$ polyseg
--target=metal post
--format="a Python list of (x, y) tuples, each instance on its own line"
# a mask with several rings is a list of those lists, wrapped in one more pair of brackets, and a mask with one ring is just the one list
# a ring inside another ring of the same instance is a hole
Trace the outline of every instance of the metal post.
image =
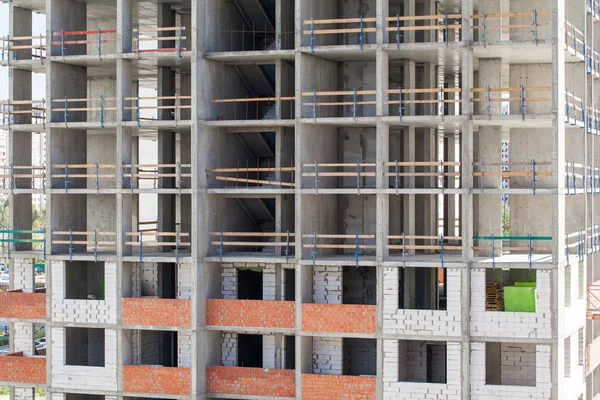
[(495, 268), (495, 237), (493, 233), (491, 234), (492, 248), (492, 270), (496, 269)]
[(179, 260), (179, 228), (176, 228), (175, 237), (175, 250), (176, 264), (178, 264)]
[(138, 93), (136, 95), (136, 109), (137, 123), (138, 127), (141, 127), (140, 114), (140, 99), (139, 90)]
[(444, 40), (447, 44), (448, 43), (449, 25), (448, 17), (448, 13), (445, 13), (444, 24), (445, 24), (445, 28), (443, 34)]
[[(356, 180), (357, 186), (357, 190), (360, 191), (361, 181), (361, 177), (360, 164), (358, 160), (357, 160), (356, 164), (357, 178), (357, 182)], [(360, 194), (360, 193), (361, 192), (357, 193)]]
[(220, 259), (220, 263), (222, 264), (223, 258), (223, 231), (221, 228), (220, 233), (220, 240), (219, 247), (218, 251)]
[(182, 56), (182, 34), (183, 28), (182, 30), (182, 25), (180, 22), (179, 26), (178, 45), (178, 57), (181, 58)]
[(104, 99), (103, 95), (100, 95), (100, 119), (101, 127), (104, 128)]
[(95, 164), (95, 168), (96, 184), (97, 194), (99, 191), (99, 166), (97, 162)]
[(315, 39), (314, 34), (314, 19), (311, 18), (311, 27), (310, 42), (311, 52), (314, 53), (314, 43)]
[(524, 85), (521, 85), (521, 110), (522, 118), (523, 122), (525, 119), (525, 107), (526, 109), (525, 102), (525, 92)]
[(181, 170), (181, 163), (179, 160), (177, 163), (177, 184), (180, 190), (181, 190), (182, 185)]
[(140, 228), (139, 233), (139, 258), (141, 264), (143, 261), (143, 236), (143, 232)]
[(360, 267), (359, 266), (359, 237), (358, 233), (355, 233), (355, 256), (356, 268)]
[(402, 99), (402, 88), (400, 87), (398, 88), (399, 92), (399, 104), (398, 108), (400, 120), (400, 122), (401, 124), (403, 120), (403, 116)]
[(72, 228), (70, 228), (69, 231), (69, 261), (72, 261), (73, 253), (73, 239)]
[(317, 236), (315, 231), (313, 234), (313, 242), (312, 261), (312, 265), (314, 266), (316, 261), (317, 251)]
[(442, 268), (445, 268), (444, 257), (444, 241), (443, 234), (441, 234), (439, 235), (439, 239), (441, 250), (441, 251), (440, 255)]
[(61, 53), (62, 57), (64, 57), (66, 52), (64, 36), (64, 30), (61, 30)]
[(16, 188), (16, 180), (14, 176), (14, 167), (12, 162), (10, 165), (10, 189), (12, 190)]
[(97, 246), (98, 248), (97, 241), (97, 233), (96, 229), (93, 230), (94, 250), (94, 256), (96, 262), (97, 260)]
[(315, 159), (314, 169), (315, 173), (314, 171), (315, 176), (314, 178), (315, 190), (315, 194), (318, 194), (318, 186), (319, 182), (318, 175), (319, 175), (318, 170), (318, 164), (316, 160)]
[(363, 35), (364, 37), (363, 28), (363, 17), (361, 14), (360, 19), (360, 46), (361, 52), (363, 49)]
[(537, 194), (536, 193), (536, 181), (537, 183), (536, 174), (536, 163), (534, 158), (532, 161), (532, 185), (533, 195)]
[(399, 183), (399, 171), (398, 162), (399, 161), (395, 160), (395, 183), (396, 195), (398, 195)]
[(286, 264), (288, 263), (289, 253), (289, 241), (290, 235), (289, 230), (287, 230), (286, 235), (286, 245), (285, 254)]
[(68, 182), (69, 184), (68, 177), (68, 162), (65, 162), (65, 190), (67, 195), (68, 193)]
[(139, 56), (140, 49), (140, 29), (139, 25), (140, 24), (136, 25), (136, 51), (139, 58), (140, 54)]
[[(98, 42), (97, 47), (99, 58), (101, 57), (101, 30), (99, 26), (97, 36)], [(86, 36), (87, 38), (87, 33)]]
[(316, 123), (316, 107), (317, 101), (316, 94), (316, 90), (313, 89), (313, 118), (315, 121)]
[(486, 28), (487, 18), (487, 14), (484, 13), (483, 16), (483, 32), (482, 37), (484, 44), (485, 47), (486, 45), (487, 27)]
[(352, 110), (353, 118), (356, 118), (357, 98), (357, 93), (356, 89), (353, 89), (353, 106)]
[(488, 89), (487, 91), (488, 107), (487, 105), (488, 116), (491, 116), (491, 111), (493, 107), (492, 108), (491, 97), (491, 88), (488, 84), (487, 89)]
[(400, 29), (400, 18), (398, 13), (396, 16), (396, 38), (397, 50), (401, 49), (400, 48), (400, 36), (401, 38)]
[(534, 9), (534, 16), (532, 33), (535, 41), (537, 46), (538, 36), (538, 19), (537, 10)]

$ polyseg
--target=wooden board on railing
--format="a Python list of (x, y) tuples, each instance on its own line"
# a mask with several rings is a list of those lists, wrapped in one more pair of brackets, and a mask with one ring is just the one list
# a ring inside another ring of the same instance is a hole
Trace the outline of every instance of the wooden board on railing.
[(289, 235), (291, 237), (295, 236), (295, 233), (291, 232), (290, 233), (282, 232), (284, 233), (272, 232), (210, 232), (209, 235), (212, 236), (235, 237), (284, 237)]

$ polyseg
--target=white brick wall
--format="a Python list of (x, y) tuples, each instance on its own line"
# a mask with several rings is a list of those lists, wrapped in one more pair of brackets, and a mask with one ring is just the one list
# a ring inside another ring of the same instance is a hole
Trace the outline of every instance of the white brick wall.
[(313, 337), (313, 373), (318, 374), (341, 375), (343, 366), (342, 359), (342, 343), (343, 339), (340, 337)]
[(30, 293), (34, 291), (34, 259), (13, 259), (11, 268), (14, 269), (11, 286), (14, 289), (21, 289), (25, 292)]
[(178, 337), (178, 367), (185, 368), (191, 368), (192, 364), (192, 337), (191, 333), (178, 332), (177, 339)]
[(231, 264), (224, 264), (221, 269), (221, 297), (224, 299), (237, 299), (237, 269)]
[(453, 336), (461, 336), (461, 330), (460, 269), (447, 269), (447, 311), (399, 309), (399, 269), (387, 266), (384, 270), (383, 288), (384, 292), (383, 323), (384, 334), (411, 335), (417, 335), (430, 336), (434, 335)]
[(470, 317), (471, 317), (470, 329), (472, 337), (480, 337), (550, 339), (551, 333), (550, 290), (550, 271), (540, 270), (536, 271), (537, 290), (536, 313), (526, 313), (485, 311), (485, 292), (486, 276), (485, 269), (473, 269), (471, 273), (471, 296), (472, 296)]
[(276, 300), (276, 269), (275, 265), (271, 264), (267, 264), (263, 269), (263, 300)]
[(158, 296), (158, 267), (157, 263), (142, 263), (140, 266), (141, 296)]
[(535, 366), (536, 386), (519, 386), (485, 385), (486, 375), (485, 343), (481, 342), (473, 342), (471, 345), (471, 367), (470, 371), (471, 385), (471, 400), (497, 400), (530, 398), (549, 399), (551, 395), (551, 386), (550, 351), (551, 347), (546, 345), (536, 345), (535, 362)]
[(383, 378), (383, 400), (408, 399), (443, 399), (448, 400), (461, 398), (461, 344), (458, 342), (446, 342), (447, 346), (446, 350), (447, 364), (446, 376), (447, 378), (446, 384), (440, 383), (407, 382), (399, 381), (401, 374), (406, 375), (408, 372), (406, 364), (400, 365), (400, 349), (405, 344), (396, 340), (383, 340), (384, 357)]
[(104, 266), (105, 270), (105, 300), (91, 300), (65, 299), (66, 294), (65, 283), (65, 262), (60, 261), (51, 263), (53, 281), (52, 282), (52, 320), (56, 322), (116, 324), (117, 320), (116, 264), (106, 262)]
[(227, 333), (223, 332), (222, 334), (222, 366), (237, 366), (237, 333)]
[(64, 393), (52, 393), (52, 400), (65, 400), (65, 396), (66, 397)]
[(503, 385), (531, 386), (535, 386), (535, 374), (536, 348), (535, 344), (527, 344), (501, 343), (501, 381)]
[(276, 339), (275, 334), (264, 334), (263, 337), (263, 368), (276, 368), (275, 357), (276, 359)]
[(30, 323), (16, 322), (13, 324), (14, 334), (13, 341), (14, 347), (14, 351), (17, 352), (22, 351), (25, 356), (30, 356), (34, 355), (34, 343), (33, 339), (34, 335), (34, 325)]
[(188, 263), (184, 264), (179, 264), (177, 267), (177, 286), (178, 292), (177, 299), (191, 299), (192, 293), (192, 265)]
[(33, 388), (27, 388), (15, 387), (14, 392), (14, 400), (33, 400), (35, 397)]
[(342, 304), (342, 266), (313, 266), (313, 302), (319, 304)]
[(105, 367), (99, 367), (77, 366), (66, 365), (66, 355), (65, 328), (52, 328), (51, 334), (52, 336), (52, 378), (53, 388), (70, 390), (71, 389), (113, 391), (117, 391), (117, 335), (115, 330), (105, 329)]

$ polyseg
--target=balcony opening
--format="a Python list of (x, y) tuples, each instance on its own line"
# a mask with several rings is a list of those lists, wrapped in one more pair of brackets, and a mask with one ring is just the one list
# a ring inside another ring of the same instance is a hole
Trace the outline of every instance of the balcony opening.
[(433, 341), (399, 340), (399, 381), (404, 382), (443, 383), (447, 383), (447, 343)]
[(245, 268), (238, 268), (238, 299), (243, 300), (263, 300), (263, 270), (256, 270)]
[(361, 266), (357, 268), (353, 266), (351, 267), (344, 267), (342, 279), (343, 283), (343, 304), (358, 304), (377, 305), (377, 295), (376, 288), (377, 284), (376, 275), (376, 268)]
[(399, 308), (404, 309), (429, 310), (447, 310), (447, 270), (440, 268), (401, 268), (399, 271)]
[(370, 375), (375, 376), (377, 372), (377, 341), (373, 339), (343, 338), (343, 375), (357, 376)]
[(100, 367), (105, 367), (105, 330), (97, 328), (80, 328), (66, 327), (66, 333), (65, 348), (66, 354), (66, 365)]
[(101, 395), (81, 394), (79, 394), (65, 393), (65, 400), (104, 400), (105, 396)]
[(140, 358), (140, 365), (160, 365), (166, 367), (177, 367), (177, 356), (178, 352), (177, 337), (177, 332), (169, 331), (158, 331), (142, 330), (140, 333), (139, 352)]
[(263, 368), (263, 335), (238, 334), (238, 366), (240, 367)]
[(527, 343), (508, 343), (488, 342), (486, 345), (486, 385), (535, 386), (536, 386), (536, 344)]
[(284, 269), (285, 288), (284, 293), (284, 300), (289, 301), (295, 301), (295, 269)]
[(89, 300), (104, 300), (105, 296), (105, 267), (104, 262), (70, 261), (72, 262), (65, 262), (66, 288), (66, 299)]
[(536, 312), (536, 271), (525, 269), (486, 269), (486, 311), (528, 312)]
[(285, 358), (284, 369), (288, 369), (295, 370), (295, 336), (284, 336), (284, 356)]

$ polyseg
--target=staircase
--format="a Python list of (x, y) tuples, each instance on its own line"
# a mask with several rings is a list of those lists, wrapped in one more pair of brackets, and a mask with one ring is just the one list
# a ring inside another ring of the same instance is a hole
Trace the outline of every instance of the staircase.
[(263, 114), (263, 120), (271, 120), (276, 119), (276, 107), (275, 103), (269, 103), (266, 107), (265, 105), (265, 110)]

